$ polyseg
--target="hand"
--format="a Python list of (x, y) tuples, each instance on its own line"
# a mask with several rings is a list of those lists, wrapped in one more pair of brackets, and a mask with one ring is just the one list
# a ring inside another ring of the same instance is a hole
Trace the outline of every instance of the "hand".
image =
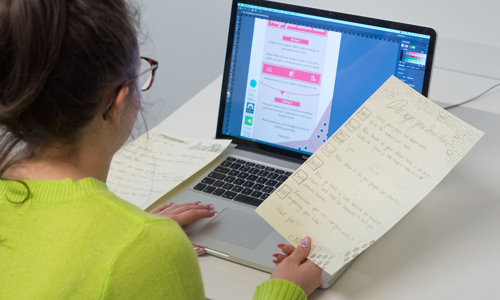
[(153, 209), (150, 213), (157, 216), (168, 218), (174, 220), (181, 226), (183, 226), (202, 218), (209, 218), (214, 216), (218, 212), (214, 210), (211, 204), (204, 205), (200, 205), (200, 201), (195, 202), (183, 204), (178, 204), (170, 203), (158, 206), (157, 208)]
[(310, 237), (305, 237), (296, 249), (291, 249), (295, 247), (285, 245), (281, 247), (285, 255), (279, 256), (274, 256), (277, 258), (276, 262), (277, 266), (270, 277), (272, 279), (281, 279), (289, 281), (297, 285), (303, 289), (307, 296), (308, 296), (321, 285), (321, 279), (322, 269), (311, 261), (306, 259), (310, 251), (311, 241)]

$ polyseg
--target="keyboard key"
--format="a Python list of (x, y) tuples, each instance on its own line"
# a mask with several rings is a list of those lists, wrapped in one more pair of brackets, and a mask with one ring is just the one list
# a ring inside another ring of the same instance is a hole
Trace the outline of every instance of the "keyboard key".
[(258, 183), (259, 183), (263, 184), (267, 182), (267, 179), (263, 177), (259, 177), (256, 181)]
[(214, 180), (216, 179), (209, 178), (208, 177), (204, 178), (201, 182), (202, 183), (207, 184), (211, 184), (216, 181)]
[(274, 190), (274, 188), (269, 186), (265, 186), (262, 190), (262, 192), (267, 193), (272, 193)]
[(227, 182), (231, 183), (237, 178), (229, 176), (225, 178), (224, 181)]
[(267, 171), (261, 170), (257, 175), (261, 176), (265, 176), (264, 177), (268, 175), (270, 173)]
[(208, 174), (208, 177), (220, 180), (224, 179), (226, 176), (222, 174), (214, 172), (212, 172)]
[(273, 187), (277, 188), (283, 183), (281, 182), (279, 182)]
[(224, 183), (224, 182), (219, 180), (215, 182), (211, 185), (218, 187), (221, 187)]
[(232, 164), (231, 164), (230, 168), (233, 169), (237, 170), (238, 169), (242, 166), (240, 165), (242, 164), (234, 163)]
[(256, 175), (254, 174), (256, 174), (260, 172), (260, 170), (256, 168), (253, 168), (249, 170), (248, 173)]
[(263, 193), (259, 191), (254, 191), (250, 196), (252, 197), (259, 198)]
[(242, 191), (243, 189), (243, 187), (241, 186), (235, 186), (230, 190), (237, 193), (238, 193)]
[(219, 166), (215, 168), (214, 171), (220, 173), (225, 174), (229, 172), (231, 170), (228, 168)]
[(233, 199), (237, 194), (237, 193), (229, 191), (226, 191), (221, 197), (228, 199)]
[(260, 190), (265, 186), (261, 184), (260, 184), (256, 184), (251, 188), (254, 190)]
[(259, 206), (262, 202), (262, 200), (256, 199), (256, 198), (240, 194), (238, 194), (234, 199), (234, 201), (236, 201), (254, 206)]
[(271, 179), (275, 179), (280, 175), (276, 173), (272, 173), (268, 175), (267, 178)]
[(236, 159), (232, 157), (227, 157), (226, 160), (229, 161), (233, 162), (237, 160)]
[(281, 170), (277, 170), (279, 169), (275, 170), (275, 173), (277, 173), (281, 175), (285, 173), (285, 171)]
[(246, 179), (250, 181), (254, 181), (258, 179), (259, 177), (255, 175), (249, 175)]
[(247, 173), (243, 173), (243, 172), (237, 175), (239, 176), (236, 177), (244, 179), (248, 177), (250, 175)]
[(290, 176), (292, 175), (292, 172), (285, 172), (285, 174), (283, 175)]
[(228, 190), (232, 189), (234, 185), (230, 183), (227, 183), (223, 185), (222, 188)]
[(229, 167), (232, 163), (231, 161), (225, 160), (227, 161), (223, 161), (220, 165), (220, 166), (225, 167)]
[(242, 166), (239, 170), (239, 171), (244, 172), (248, 172), (251, 168), (252, 167), (246, 166)]
[(253, 191), (252, 189), (248, 188), (244, 188), (241, 192), (241, 194), (248, 195), (250, 195)]
[(225, 191), (226, 193), (226, 190), (219, 188), (212, 192), (213, 195), (219, 196), (223, 194)]
[(244, 160), (239, 159), (235, 161), (237, 162), (236, 163), (242, 164), (246, 164), (247, 162)]
[(256, 164), (256, 166), (255, 167), (259, 169), (265, 169), (265, 166), (264, 165)]
[(275, 186), (277, 183), (277, 181), (273, 180), (268, 180), (265, 184), (268, 186)]
[(253, 183), (255, 182), (247, 181), (241, 185), (244, 187), (245, 187), (249, 188), (253, 186), (255, 184)]
[(282, 175), (276, 178), (278, 179), (275, 180), (280, 181), (284, 181), (289, 178), (287, 177), (289, 176)]
[(208, 186), (204, 188), (203, 191), (203, 192), (207, 193), (211, 193), (217, 188), (212, 186)]
[(233, 184), (238, 185), (242, 185), (245, 181), (245, 180), (237, 178), (233, 183)]
[(275, 171), (275, 168), (267, 167), (266, 166), (265, 170), (268, 171), (272, 172)]
[(251, 167), (255, 166), (255, 163), (250, 162), (246, 162), (246, 165)]
[(227, 175), (231, 176), (235, 176), (234, 177), (238, 175), (240, 172), (236, 170), (230, 170), (227, 174)]
[(192, 189), (200, 191), (204, 189), (207, 185), (202, 183), (199, 183)]
[(265, 193), (263, 194), (259, 197), (259, 199), (264, 200), (268, 198), (270, 194)]

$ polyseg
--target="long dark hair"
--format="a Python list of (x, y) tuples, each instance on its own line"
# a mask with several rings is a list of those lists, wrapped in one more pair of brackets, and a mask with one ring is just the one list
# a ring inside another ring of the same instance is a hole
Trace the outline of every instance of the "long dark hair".
[(139, 49), (137, 42), (137, 15), (124, 0), (0, 0), (0, 176), (13, 164), (32, 159), (42, 148), (54, 145), (74, 145), (81, 137), (82, 130), (98, 112), (110, 86), (118, 86), (135, 75)]

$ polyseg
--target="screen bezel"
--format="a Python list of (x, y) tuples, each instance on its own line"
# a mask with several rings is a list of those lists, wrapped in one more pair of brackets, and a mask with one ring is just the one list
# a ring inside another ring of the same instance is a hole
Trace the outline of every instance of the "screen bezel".
[(428, 95), (431, 77), (433, 61), (437, 37), (437, 33), (433, 28), (390, 21), (360, 16), (325, 10), (269, 1), (255, 0), (233, 0), (232, 6), (227, 45), (220, 99), (219, 111), (216, 135), (216, 139), (232, 139), (233, 143), (260, 151), (268, 152), (289, 158), (298, 159), (304, 161), (312, 155), (269, 145), (264, 143), (252, 141), (228, 135), (222, 133), (225, 108), (226, 93), (229, 80), (229, 73), (231, 65), (231, 58), (233, 47), (236, 18), (238, 8), (238, 4), (246, 4), (299, 13), (339, 20), (364, 24), (374, 26), (426, 35), (430, 36), (429, 45), (426, 60), (422, 90), (421, 94), (427, 97)]

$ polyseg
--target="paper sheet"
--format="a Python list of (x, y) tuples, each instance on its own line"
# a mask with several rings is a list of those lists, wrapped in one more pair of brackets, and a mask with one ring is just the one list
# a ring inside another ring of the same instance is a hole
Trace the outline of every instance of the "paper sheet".
[(483, 133), (447, 112), (396, 78), (391, 77), (291, 176), (255, 210), (293, 245), (297, 246), (304, 236), (310, 236), (312, 240), (312, 250), (308, 258), (332, 275), (381, 237), (434, 188), (466, 154), (481, 137)]
[(169, 191), (214, 160), (230, 144), (231, 140), (210, 140), (181, 138), (173, 136), (159, 129), (155, 128), (146, 133), (118, 151), (113, 158), (107, 180), (108, 189), (118, 196), (142, 209), (145, 209)]

